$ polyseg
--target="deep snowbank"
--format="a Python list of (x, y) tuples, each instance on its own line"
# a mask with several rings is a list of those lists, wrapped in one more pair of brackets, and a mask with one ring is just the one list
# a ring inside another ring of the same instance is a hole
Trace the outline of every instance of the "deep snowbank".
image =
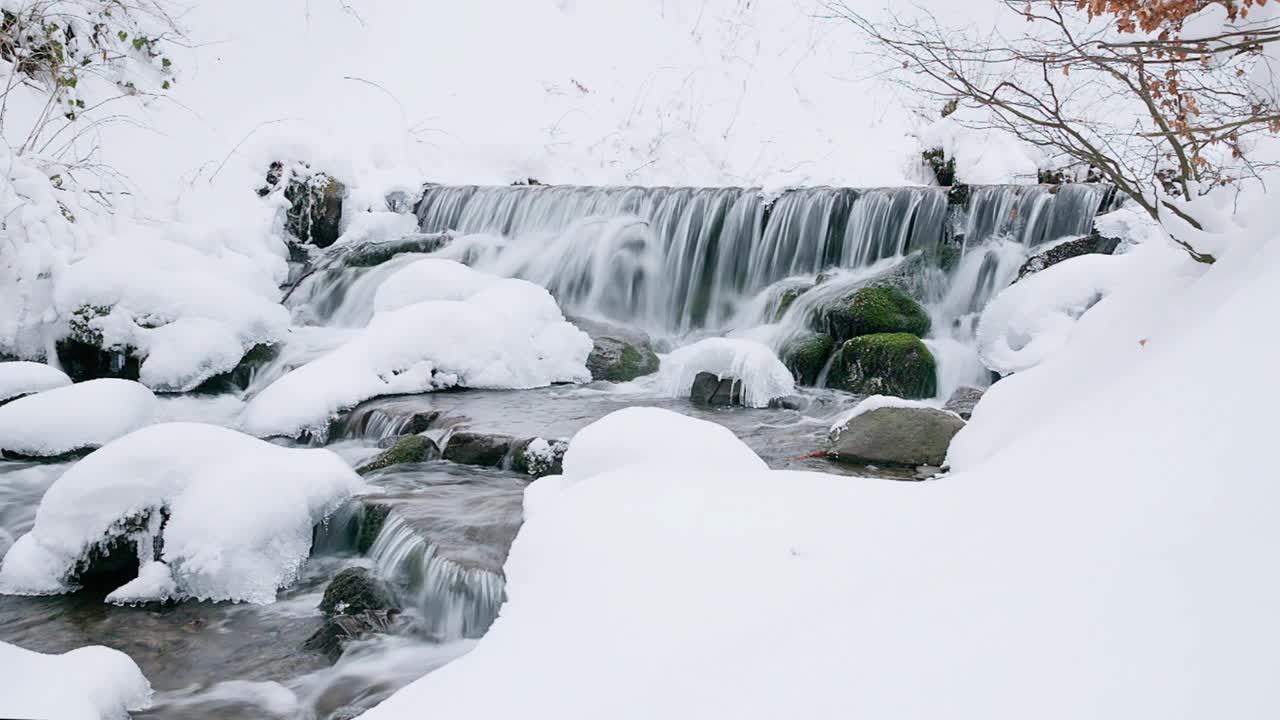
[(0, 641), (0, 665), (4, 670), (0, 675), (0, 716), (14, 718), (55, 718), (59, 720), (124, 720), (129, 712), (143, 710), (151, 705), (152, 688), (136, 664), (124, 653), (101, 646), (82, 647), (60, 655), (49, 655), (30, 651)]
[(195, 423), (168, 423), (144, 428), (103, 447), (72, 467), (51, 486), (40, 503), (32, 530), (12, 546), (0, 566), (0, 591), (15, 594), (52, 594), (70, 591), (74, 568), (93, 546), (123, 534), (135, 542), (143, 565), (139, 578), (120, 589), (112, 600), (131, 602), (177, 598), (272, 602), (278, 589), (291, 584), (310, 551), (313, 527), (349, 496), (366, 488), (342, 458), (326, 450), (298, 450), (276, 446), (225, 428)]
[[(408, 687), (368, 715), (373, 720), (415, 717), (423, 705), (456, 717), (799, 717), (992, 718), (1273, 717), (1280, 709), (1273, 649), (1280, 643), (1280, 578), (1272, 558), (1280, 533), (1274, 514), (1280, 491), (1265, 461), (1280, 393), (1269, 379), (1278, 341), (1267, 332), (1280, 276), (1280, 242), (1242, 235), (1212, 269), (1154, 247), (1147, 263), (1134, 263), (1112, 292), (1082, 315), (1055, 354), (993, 386), (951, 449), (952, 476), (921, 485), (717, 465), (745, 451), (657, 410), (633, 417), (622, 433), (587, 427), (572, 441), (564, 478), (539, 479), (526, 494), (527, 519), (506, 564), (508, 602), (488, 635), (470, 655)], [(668, 437), (704, 451), (674, 455), (688, 460), (682, 471), (662, 462)], [(575, 452), (599, 459), (575, 468)], [(627, 448), (648, 448), (650, 460)]]
[(325, 437), (328, 422), (337, 412), (379, 395), (418, 393), (454, 386), (477, 388), (534, 388), (561, 382), (585, 382), (591, 379), (585, 363), (593, 344), (588, 336), (567, 322), (547, 290), (523, 280), (498, 279), (461, 301), (440, 300), (420, 302), (374, 316), (368, 327), (337, 349), (285, 375), (262, 391), (246, 407), (242, 423), (246, 431), (257, 436), (297, 436), (307, 430), (313, 437)]

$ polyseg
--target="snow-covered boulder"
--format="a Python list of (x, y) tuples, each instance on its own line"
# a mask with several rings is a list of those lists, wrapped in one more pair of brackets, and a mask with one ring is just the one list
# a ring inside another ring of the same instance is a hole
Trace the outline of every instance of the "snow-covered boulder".
[(428, 258), (410, 264), (395, 273), (380, 285), (375, 293), (374, 306), (377, 312), (391, 311), (421, 302), (433, 300), (466, 300), (500, 280), (498, 277), (477, 271), (457, 261), (445, 259)]
[[(278, 284), (265, 279), (274, 275), (259, 267), (244, 267), (262, 262), (226, 248), (214, 256), (214, 247), (206, 251), (146, 236), (100, 243), (87, 256), (69, 265), (60, 277), (54, 297), (55, 308), (68, 324), (68, 336), (59, 345), (59, 353), (69, 373), (78, 380), (101, 376), (101, 355), (123, 355), (128, 373), (156, 391), (181, 392), (192, 390), (208, 379), (233, 370), (247, 351), (258, 345), (276, 342), (284, 337), (289, 327), (289, 312), (277, 302)], [(283, 259), (272, 258), (275, 276), (283, 280)]]
[(152, 688), (136, 663), (122, 652), (102, 646), (86, 646), (58, 655), (45, 654), (26, 650), (0, 641), (0, 712), (0, 718), (47, 718), (61, 720), (123, 720), (129, 713), (147, 709), (151, 704)]
[(884, 396), (871, 396), (834, 424), (830, 432), (831, 453), (835, 458), (867, 462), (917, 466), (923, 465), (938, 466), (943, 464), (951, 440), (964, 426), (964, 421), (956, 414), (919, 402)]
[(43, 363), (20, 361), (0, 362), (0, 405), (22, 396), (70, 385), (72, 380), (59, 369)]
[(739, 381), (741, 404), (749, 407), (766, 408), (771, 400), (794, 394), (795, 384), (792, 374), (769, 347), (753, 340), (733, 338), (708, 338), (678, 349), (663, 358), (658, 382), (666, 394), (674, 397), (689, 397), (695, 380), (700, 373), (710, 373), (721, 379), (732, 378)]
[(698, 467), (709, 464), (721, 469), (747, 471), (767, 469), (766, 464), (725, 426), (662, 409), (646, 407), (633, 407), (616, 411), (580, 430), (571, 440), (563, 461), (563, 478), (569, 482), (578, 482), (613, 470), (639, 465)]
[(169, 423), (149, 426), (104, 446), (68, 470), (47, 491), (37, 511), (33, 529), (17, 541), (0, 564), (0, 591), (13, 594), (55, 594), (73, 590), (78, 566), (95, 550), (125, 538), (136, 548), (142, 571), (110, 599), (125, 602), (181, 598), (272, 603), (278, 589), (292, 584), (310, 551), (313, 527), (350, 496), (366, 487), (350, 467), (331, 451), (282, 448), (226, 428), (196, 423)]
[(98, 447), (154, 421), (158, 403), (154, 394), (146, 387), (136, 382), (116, 379), (100, 379), (53, 389), (16, 400), (0, 407), (0, 451), (7, 455), (27, 457), (54, 457)]
[(977, 330), (979, 352), (986, 366), (1004, 375), (1027, 370), (1037, 365), (1066, 345), (1080, 317), (1111, 293), (1133, 263), (1132, 256), (1112, 256), (1097, 254), (1087, 254), (1072, 258), (1030, 275), (999, 293), (983, 311)]
[(261, 437), (310, 435), (323, 438), (330, 419), (341, 411), (375, 396), (426, 392), (449, 387), (526, 389), (564, 382), (587, 382), (591, 377), (584, 363), (593, 346), (589, 337), (564, 320), (557, 303), (545, 289), (523, 280), (500, 279), (463, 301), (424, 301), (375, 315), (370, 325), (341, 347), (285, 375), (265, 389), (247, 405), (242, 421), (245, 431)]

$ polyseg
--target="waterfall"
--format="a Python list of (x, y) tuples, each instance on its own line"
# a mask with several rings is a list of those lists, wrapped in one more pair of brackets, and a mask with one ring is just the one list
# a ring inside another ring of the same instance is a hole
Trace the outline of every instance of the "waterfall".
[(1108, 188), (1094, 185), (1055, 186), (973, 186), (962, 203), (948, 189), (923, 187), (866, 189), (820, 187), (793, 189), (772, 197), (757, 189), (539, 186), (481, 187), (428, 186), (416, 211), (422, 232), (452, 231), (460, 235), (454, 255), (493, 273), (527, 278), (548, 288), (568, 311), (575, 314), (601, 316), (664, 336), (680, 336), (694, 331), (727, 329), (754, 297), (787, 278), (816, 275), (830, 270), (864, 268), (917, 251), (929, 251), (946, 242), (957, 243), (963, 255), (978, 252), (996, 239), (1014, 241), (1026, 250), (1059, 237), (1087, 233)]
[(440, 640), (450, 640), (481, 637), (496, 617), (505, 599), (505, 581), (499, 569), (469, 565), (443, 556), (438, 546), (430, 542), (401, 515), (392, 511), (369, 553), (378, 575), (393, 582), (412, 600), (427, 633)]

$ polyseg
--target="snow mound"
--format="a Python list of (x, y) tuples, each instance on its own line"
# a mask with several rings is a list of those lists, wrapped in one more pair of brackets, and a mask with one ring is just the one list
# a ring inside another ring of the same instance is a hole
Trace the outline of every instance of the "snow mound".
[(312, 528), (348, 497), (366, 488), (362, 481), (340, 457), (326, 450), (307, 450), (279, 447), (226, 428), (196, 423), (170, 423), (150, 426), (110, 443), (73, 466), (50, 487), (39, 506), (32, 530), (13, 545), (0, 566), (0, 591), (13, 594), (54, 594), (73, 590), (73, 570), (94, 546), (125, 534), (136, 544), (143, 566), (138, 578), (119, 589), (111, 600), (123, 602), (183, 598), (270, 603), (278, 590), (292, 583), (311, 549)]
[(122, 652), (101, 646), (87, 646), (58, 655), (45, 654), (26, 650), (0, 641), (0, 666), (5, 670), (0, 675), (0, 717), (25, 718), (55, 718), (59, 720), (124, 720), (130, 712), (146, 710), (151, 704), (152, 688), (136, 663)]
[(649, 407), (632, 407), (616, 411), (578, 431), (572, 439), (563, 460), (564, 478), (567, 483), (574, 483), (618, 469), (638, 465), (666, 465), (682, 467), (697, 467), (709, 464), (723, 469), (748, 471), (766, 469), (766, 464), (725, 426), (662, 409)]
[(132, 348), (141, 360), (141, 382), (158, 391), (188, 392), (215, 375), (233, 370), (245, 353), (256, 345), (282, 340), (289, 326), (289, 312), (277, 302), (278, 290), (240, 266), (252, 261), (246, 256), (226, 249), (225, 258), (213, 257), (184, 245), (141, 238), (120, 242), (103, 242), (63, 272), (54, 295), (55, 306), (63, 318), (77, 318), (92, 332), (101, 334), (103, 347)]
[(593, 344), (587, 335), (565, 321), (555, 301), (545, 289), (523, 280), (501, 279), (463, 301), (427, 301), (375, 315), (369, 326), (339, 348), (289, 373), (264, 389), (246, 408), (241, 423), (247, 432), (261, 437), (278, 436), (296, 437), (305, 432), (324, 438), (328, 421), (342, 410), (379, 395), (418, 393), (449, 387), (526, 389), (564, 382), (586, 382), (591, 379), (585, 363)]
[(769, 346), (753, 340), (734, 338), (708, 338), (678, 349), (662, 358), (658, 381), (664, 392), (672, 397), (687, 397), (696, 376), (702, 372), (712, 373), (721, 378), (736, 378), (742, 382), (742, 401), (745, 406), (758, 408), (767, 407), (770, 400), (795, 393), (794, 377)]
[(54, 367), (43, 363), (20, 361), (0, 362), (0, 403), (21, 396), (70, 385), (72, 381), (66, 374)]
[(114, 379), (99, 379), (53, 389), (19, 399), (0, 407), (0, 451), (31, 457), (49, 457), (101, 446), (153, 421), (159, 404), (155, 395), (143, 385), (133, 381)]
[(1025, 371), (1059, 350), (1069, 341), (1072, 331), (1080, 317), (1109, 294), (1131, 260), (1131, 256), (1111, 256), (1091, 254), (1070, 259), (1026, 277), (1005, 289), (992, 300), (983, 313), (978, 326), (977, 339), (980, 354), (986, 366), (1004, 375)]
[(844, 431), (850, 421), (859, 416), (881, 408), (896, 408), (939, 409), (936, 401), (929, 401), (909, 400), (893, 396), (873, 395), (863, 400), (851, 409), (839, 415), (830, 428), (830, 433), (837, 434)]
[(472, 297), (482, 290), (499, 281), (497, 277), (479, 272), (454, 260), (431, 258), (415, 262), (398, 271), (379, 286), (375, 296), (374, 307), (377, 312), (391, 311), (424, 301), (441, 300), (463, 301)]

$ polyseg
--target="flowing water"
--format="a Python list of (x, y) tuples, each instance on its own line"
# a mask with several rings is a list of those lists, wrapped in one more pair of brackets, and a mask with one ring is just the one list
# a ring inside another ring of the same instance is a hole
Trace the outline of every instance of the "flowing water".
[[(984, 383), (986, 374), (972, 346), (978, 313), (1037, 246), (1056, 238), (1087, 233), (1107, 191), (1097, 186), (972, 187), (964, 205), (939, 188), (854, 189), (813, 187), (772, 194), (741, 188), (521, 187), (429, 187), (416, 211), (422, 233), (451, 232), (454, 242), (431, 256), (457, 258), (488, 272), (525, 278), (548, 287), (569, 314), (605, 319), (652, 334), (660, 348), (673, 348), (700, 337), (727, 334), (755, 338), (778, 348), (802, 329), (809, 311), (873, 279), (894, 273), (905, 277), (933, 316), (933, 335), (927, 341), (938, 359), (941, 393), (963, 383)], [(522, 492), (530, 479), (512, 472), (434, 461), (383, 470), (367, 478), (386, 491), (374, 500), (349, 503), (318, 529), (312, 557), (299, 580), (268, 606), (198, 603), (134, 608), (105, 605), (99, 592), (46, 598), (0, 597), (0, 639), (42, 652), (61, 652), (89, 643), (122, 649), (138, 662), (157, 690), (157, 705), (142, 718), (347, 718), (467, 651), (498, 614), (505, 596), (502, 566), (521, 521)], [(858, 399), (832, 390), (804, 388), (795, 409), (708, 408), (670, 397), (650, 378), (622, 385), (599, 383), (521, 391), (465, 391), (372, 400), (335, 425), (328, 446), (355, 465), (393, 438), (426, 423), (437, 440), (458, 427), (521, 437), (565, 438), (609, 412), (632, 405), (659, 405), (727, 426), (773, 467), (883, 477), (884, 471), (833, 465), (810, 454), (822, 447), (832, 419)], [(388, 276), (425, 255), (415, 252), (369, 268), (323, 263), (291, 289), (286, 301), (296, 321), (291, 341), (253, 380), (247, 395), (352, 337), (372, 318), (374, 291)], [(337, 663), (302, 646), (325, 621), (316, 606), (329, 579), (352, 564), (368, 567), (387, 582), (404, 611), (387, 633), (349, 644)], [(0, 552), (31, 527), (41, 495), (71, 464), (0, 463)], [(165, 415), (233, 425), (243, 396), (169, 400)], [(356, 550), (372, 504), (383, 507), (386, 517), (366, 553)], [(776, 316), (777, 299), (789, 288), (808, 288), (781, 317)], [(949, 265), (934, 262), (944, 250), (954, 257)]]

